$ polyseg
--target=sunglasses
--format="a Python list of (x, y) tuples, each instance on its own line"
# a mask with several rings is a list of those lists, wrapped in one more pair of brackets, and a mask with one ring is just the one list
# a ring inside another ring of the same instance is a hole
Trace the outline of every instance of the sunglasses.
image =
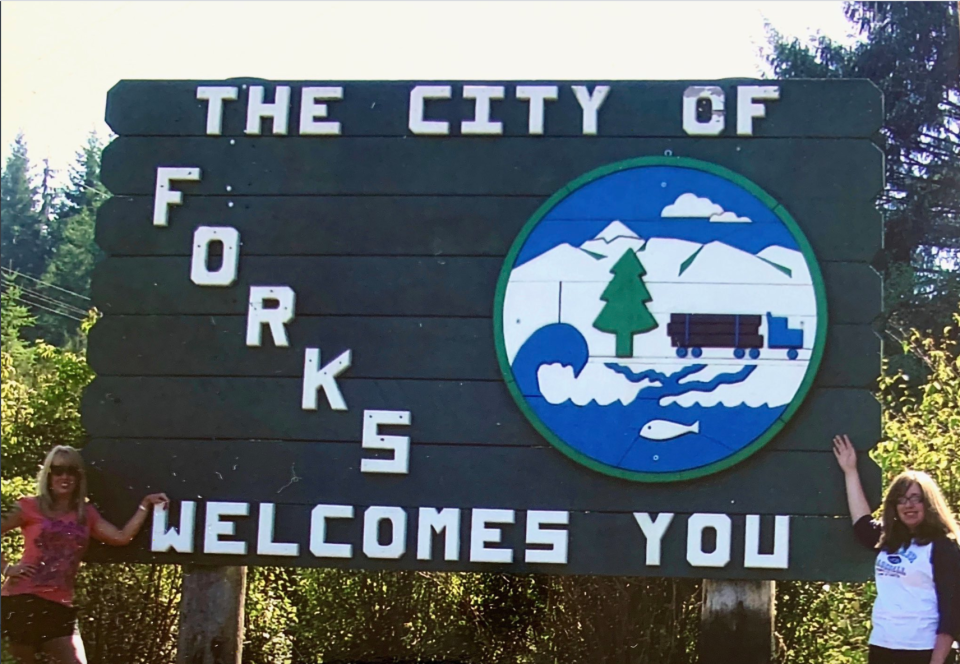
[(80, 475), (80, 471), (78, 467), (73, 465), (57, 465), (55, 464), (50, 466), (50, 472), (52, 476), (57, 477), (64, 475), (68, 475), (78, 479)]

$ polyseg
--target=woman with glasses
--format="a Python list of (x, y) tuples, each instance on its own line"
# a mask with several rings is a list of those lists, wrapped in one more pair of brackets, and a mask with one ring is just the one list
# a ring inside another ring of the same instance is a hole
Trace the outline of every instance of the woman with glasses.
[(856, 537), (865, 546), (878, 552), (875, 568), (877, 594), (872, 615), (873, 628), (869, 640), (869, 664), (943, 664), (956, 661), (951, 646), (960, 636), (960, 529), (936, 483), (924, 472), (906, 471), (893, 480), (885, 497), (880, 521), (873, 521), (857, 468), (856, 452), (847, 435), (834, 437), (833, 451), (844, 474), (847, 499)]
[(119, 529), (100, 517), (96, 509), (86, 501), (86, 480), (81, 456), (75, 448), (56, 445), (47, 456), (38, 475), (38, 495), (20, 499), (10, 513), (3, 515), (0, 530), (4, 534), (17, 528), (23, 530), (24, 550), (20, 561), (12, 565), (0, 558), (0, 567), (5, 578), (2, 588), (2, 633), (9, 641), (10, 651), (19, 662), (33, 664), (39, 651), (57, 663), (85, 664), (86, 660), (83, 644), (77, 628), (76, 611), (73, 607), (74, 581), (90, 537), (111, 545), (122, 546), (130, 543), (142, 527), (152, 506), (159, 505), (164, 510), (169, 502), (166, 495), (161, 493), (144, 496), (137, 510), (123, 528)]

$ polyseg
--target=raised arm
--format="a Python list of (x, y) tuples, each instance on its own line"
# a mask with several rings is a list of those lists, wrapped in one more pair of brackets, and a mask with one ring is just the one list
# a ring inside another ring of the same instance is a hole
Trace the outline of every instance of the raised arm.
[(844, 435), (835, 436), (833, 440), (833, 451), (840, 467), (843, 471), (849, 512), (853, 523), (857, 523), (862, 517), (872, 514), (862, 486), (857, 465), (856, 451), (848, 436)]
[(123, 546), (129, 544), (141, 529), (152, 506), (161, 504), (165, 510), (169, 501), (165, 493), (149, 494), (143, 498), (138, 508), (122, 529), (116, 527), (102, 518), (96, 521), (93, 530), (93, 536), (100, 541), (113, 546)]

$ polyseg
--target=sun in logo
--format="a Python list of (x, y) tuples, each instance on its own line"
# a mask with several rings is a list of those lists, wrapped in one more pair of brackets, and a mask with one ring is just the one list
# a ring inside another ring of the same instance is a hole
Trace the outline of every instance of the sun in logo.
[(799, 406), (810, 387), (820, 361), (826, 329), (824, 285), (813, 252), (797, 224), (775, 200), (750, 181), (722, 167), (691, 159), (650, 157), (617, 163), (586, 174), (547, 201), (526, 224), (507, 256), (498, 284), (494, 320), (498, 358), (509, 390), (524, 414), (544, 437), (570, 457), (600, 472), (641, 481), (674, 481), (710, 474), (739, 462), (771, 440)]

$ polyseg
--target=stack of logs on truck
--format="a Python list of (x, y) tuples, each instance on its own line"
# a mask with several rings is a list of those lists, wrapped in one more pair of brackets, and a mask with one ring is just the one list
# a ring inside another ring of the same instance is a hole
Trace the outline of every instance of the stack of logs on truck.
[[(752, 359), (759, 359), (765, 340), (759, 329), (763, 318), (759, 315), (672, 313), (667, 328), (667, 332), (678, 357), (686, 357), (688, 353), (694, 357), (701, 357), (703, 348), (724, 348), (733, 349), (733, 354), (738, 360), (748, 355)], [(798, 356), (798, 349), (803, 347), (803, 331), (789, 328), (786, 317), (777, 317), (767, 312), (768, 349), (787, 349), (787, 357), (795, 360)]]

